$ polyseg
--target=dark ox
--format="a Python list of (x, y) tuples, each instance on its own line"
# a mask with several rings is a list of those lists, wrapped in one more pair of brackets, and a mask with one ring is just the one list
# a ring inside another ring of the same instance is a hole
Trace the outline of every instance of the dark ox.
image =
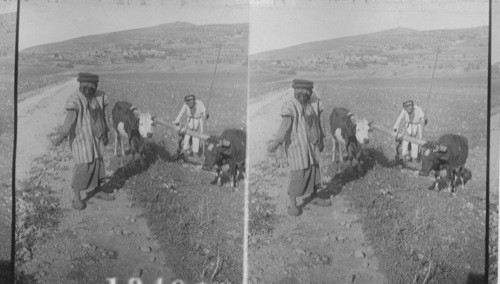
[(446, 170), (446, 185), (451, 192), (454, 192), (458, 183), (461, 182), (462, 186), (472, 177), (470, 170), (466, 169), (464, 166), (468, 156), (468, 140), (461, 135), (453, 134), (447, 134), (440, 137), (437, 142), (427, 142), (422, 147), (422, 166), (419, 175), (424, 176), (428, 176), (432, 170), (434, 170), (435, 180), (434, 184), (429, 189), (435, 189), (439, 191), (440, 171), (442, 170)]
[(246, 132), (239, 129), (229, 129), (222, 132), (221, 136), (210, 136), (205, 142), (205, 161), (202, 167), (203, 170), (210, 171), (215, 167), (217, 171), (217, 185), (221, 186), (222, 168), (226, 163), (229, 167), (230, 180), (233, 187), (237, 187), (237, 178), (239, 172), (244, 173), (245, 169), (246, 149)]
[(138, 154), (141, 165), (144, 165), (143, 155), (144, 153), (144, 143), (143, 138), (149, 138), (153, 136), (152, 127), (154, 124), (154, 116), (149, 113), (142, 113), (130, 103), (119, 101), (113, 106), (112, 115), (113, 128), (115, 136), (115, 142), (114, 155), (117, 155), (118, 142), (120, 142), (121, 150), (121, 154), (125, 155), (124, 145), (122, 139), (128, 139), (130, 152), (134, 161), (135, 161), (135, 154)]
[(335, 156), (337, 146), (339, 152), (340, 160), (344, 162), (344, 156), (342, 153), (342, 146), (345, 145), (347, 160), (349, 160), (352, 169), (352, 161), (356, 160), (358, 170), (362, 171), (360, 163), (363, 145), (369, 143), (369, 134), (371, 130), (371, 122), (365, 119), (357, 119), (348, 109), (339, 107), (340, 108), (334, 108), (329, 118), (331, 133), (333, 137), (332, 161), (339, 163)]

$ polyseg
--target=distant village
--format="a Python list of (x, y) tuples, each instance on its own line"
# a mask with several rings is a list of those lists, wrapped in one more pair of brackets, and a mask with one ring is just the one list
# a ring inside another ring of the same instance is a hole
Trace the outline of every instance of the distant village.
[(338, 43), (336, 47), (329, 50), (318, 49), (314, 52), (299, 54), (289, 53), (283, 50), (282, 56), (272, 55), (255, 56), (250, 62), (258, 66), (278, 70), (279, 73), (292, 75), (299, 71), (323, 71), (349, 69), (364, 69), (373, 66), (409, 66), (419, 69), (433, 69), (437, 55), (438, 59), (436, 69), (457, 69), (466, 72), (483, 68), (489, 63), (474, 51), (481, 49), (487, 49), (487, 34), (483, 34), (482, 30), (478, 29), (474, 32), (441, 35), (435, 34), (424, 35), (427, 39), (421, 40), (422, 35), (417, 35), (412, 39), (410, 35), (406, 38), (384, 37), (372, 39), (361, 39), (357, 42), (353, 41)]
[(124, 42), (116, 43), (107, 43), (96, 45), (88, 49), (72, 51), (60, 51), (48, 52), (45, 50), (32, 50), (20, 52), (20, 62), (25, 65), (38, 64), (48, 64), (60, 67), (72, 68), (75, 65), (104, 65), (132, 63), (144, 63), (161, 60), (172, 61), (189, 61), (196, 65), (210, 64), (214, 64), (217, 58), (220, 49), (219, 63), (246, 65), (248, 49), (245, 43), (248, 39), (248, 33), (238, 30), (234, 34), (219, 36), (213, 35), (210, 40), (193, 37), (171, 38), (164, 38), (160, 37), (154, 38), (150, 36), (140, 40), (128, 40)]
[[(373, 66), (413, 66), (419, 69), (434, 68), (434, 60), (436, 56), (436, 51), (431, 51), (420, 54), (399, 54), (401, 55), (389, 54), (373, 55), (359, 54), (359, 52), (339, 54), (311, 56), (312, 57), (291, 58), (287, 58), (272, 60), (255, 60), (252, 62), (261, 66), (266, 65), (284, 69), (281, 73), (289, 73), (293, 75), (292, 69), (298, 70), (309, 71), (352, 69), (364, 69)], [(445, 54), (439, 53), (439, 62), (435, 67), (439, 69), (453, 69), (460, 68), (464, 71), (478, 70), (485, 66), (487, 62), (482, 62), (475, 54)]]

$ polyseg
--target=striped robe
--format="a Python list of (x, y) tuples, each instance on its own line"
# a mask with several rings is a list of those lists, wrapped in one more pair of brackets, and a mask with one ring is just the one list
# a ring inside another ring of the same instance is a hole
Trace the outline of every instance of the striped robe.
[[(101, 141), (95, 138), (92, 132), (92, 123), (89, 108), (86, 97), (78, 90), (77, 90), (67, 98), (65, 109), (69, 111), (76, 111), (77, 113), (76, 122), (69, 133), (70, 139), (70, 146), (75, 163), (78, 164), (92, 163), (97, 158), (101, 158), (102, 156), (104, 146)], [(94, 104), (98, 104), (102, 107), (107, 104), (108, 98), (102, 91), (98, 90), (96, 92), (96, 97), (89, 103)]]
[[(307, 136), (307, 124), (303, 112), (304, 112), (303, 107), (297, 99), (293, 98), (292, 99), (283, 103), (281, 110), (281, 116), (287, 117), (287, 116), (292, 118), (292, 124), (291, 131), (288, 131), (285, 140), (285, 148), (291, 171), (307, 169), (312, 165), (319, 165), (319, 151), (318, 147), (310, 143)], [(314, 94), (308, 107), (314, 111), (318, 120), (323, 108), (321, 101)], [(321, 136), (322, 132), (317, 134)], [(320, 139), (323, 137), (317, 137)]]

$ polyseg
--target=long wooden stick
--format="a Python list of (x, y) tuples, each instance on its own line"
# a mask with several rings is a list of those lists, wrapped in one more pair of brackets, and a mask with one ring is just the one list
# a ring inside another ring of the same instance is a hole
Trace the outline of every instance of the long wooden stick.
[(206, 108), (209, 109), (209, 108), (211, 101), (212, 90), (215, 79), (216, 72), (220, 55), (221, 50), (222, 46), (222, 41), (220, 44), (218, 53), (214, 70), (213, 74), (213, 78), (211, 84), (209, 94), (209, 96)]
[(432, 76), (430, 87), (427, 99), (427, 103), (425, 111), (427, 113), (427, 117), (430, 112), (429, 109), (430, 109), (430, 105), (429, 104), (431, 92), (433, 84), (434, 76), (435, 76), (435, 72), (437, 64), (438, 56), (440, 52), (440, 50), (439, 46), (438, 46), (436, 54), (435, 62), (433, 71)]
[[(379, 131), (392, 137), (396, 137), (397, 135), (397, 133), (387, 128), (372, 123), (371, 126), (374, 129)], [(415, 143), (419, 145), (424, 145), (427, 141), (412, 137), (406, 134), (405, 133), (402, 137), (402, 139), (408, 141), (412, 143)]]
[[(207, 139), (211, 136), (205, 134), (189, 130), (189, 129), (182, 128), (182, 131), (185, 131), (186, 134), (200, 139)], [(178, 132), (181, 131), (181, 127), (173, 124), (171, 123), (165, 122), (159, 119), (155, 118), (155, 120), (154, 120), (156, 123), (164, 126)]]

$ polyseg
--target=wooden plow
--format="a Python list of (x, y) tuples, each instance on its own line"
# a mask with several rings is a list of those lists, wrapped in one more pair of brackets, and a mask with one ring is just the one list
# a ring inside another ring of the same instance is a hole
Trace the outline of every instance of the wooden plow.
[(377, 125), (373, 123), (371, 125), (372, 130), (373, 129), (379, 131), (392, 137), (404, 140), (417, 144), (421, 146), (428, 142), (414, 137), (412, 137), (406, 134), (399, 134), (399, 135), (395, 132), (389, 129), (382, 126)]
[[(397, 139), (405, 140), (409, 142), (417, 144), (421, 146), (422, 146), (428, 142), (424, 140), (413, 137), (410, 136), (405, 133), (403, 134), (398, 134), (395, 132), (389, 129), (382, 126), (377, 125), (373, 123), (371, 125), (372, 130), (373, 129), (379, 131), (387, 135)], [(446, 146), (442, 145), (436, 145), (436, 150), (442, 151), (446, 151)]]
[[(428, 142), (424, 140), (413, 137), (406, 134), (399, 134), (385, 127), (372, 123), (371, 128), (387, 135), (394, 138), (408, 141), (409, 142), (417, 144), (421, 146)], [(210, 136), (205, 134), (189, 130), (189, 129), (166, 122), (159, 119), (155, 118), (155, 122), (160, 125), (164, 126), (179, 133), (187, 134), (188, 135), (204, 140), (208, 139)], [(441, 151), (446, 151), (446, 147), (442, 145), (438, 145), (438, 149)]]
[(165, 122), (159, 119), (155, 118), (155, 123), (164, 126), (177, 132), (180, 133), (186, 134), (197, 138), (205, 140), (209, 138), (210, 136), (208, 135), (193, 131), (190, 130), (186, 128), (172, 124), (172, 123)]
[[(161, 125), (170, 129), (176, 132), (181, 136), (188, 135), (198, 138), (202, 140), (201, 142), (203, 145), (206, 143), (202, 142), (210, 137), (210, 136), (205, 134), (189, 130), (186, 124), (186, 127), (178, 126), (172, 123), (166, 122), (160, 119), (155, 118), (154, 121), (156, 124)], [(185, 162), (197, 165), (199, 164), (199, 161), (195, 161), (186, 156), (185, 156), (181, 154), (183, 136), (178, 141), (178, 147), (177, 154), (174, 159), (177, 160), (177, 159), (181, 159)], [(204, 150), (204, 146), (203, 149), (203, 157), (205, 154)]]

